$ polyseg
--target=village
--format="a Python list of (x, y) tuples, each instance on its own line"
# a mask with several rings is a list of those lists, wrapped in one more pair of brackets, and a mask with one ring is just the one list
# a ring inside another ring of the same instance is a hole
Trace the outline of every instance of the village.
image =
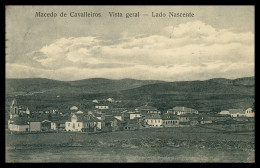
[(223, 110), (216, 114), (210, 114), (200, 113), (198, 110), (186, 107), (176, 106), (163, 113), (154, 107), (146, 105), (133, 109), (121, 108), (112, 108), (108, 105), (117, 101), (112, 98), (107, 98), (105, 103), (98, 100), (93, 100), (93, 108), (88, 110), (82, 110), (75, 106), (69, 107), (69, 113), (62, 112), (57, 109), (55, 109), (48, 111), (30, 111), (29, 108), (21, 107), (15, 98), (13, 100), (10, 107), (8, 126), (8, 130), (12, 133), (36, 133), (59, 132), (76, 132), (92, 134), (105, 132), (126, 131), (130, 131), (153, 128), (162, 128), (171, 127), (175, 128), (186, 127), (193, 127), (203, 125), (222, 125), (236, 123), (232, 125), (240, 130), (254, 130), (254, 124), (247, 125), (243, 124), (248, 122), (253, 123), (254, 121), (254, 112), (252, 108), (240, 109), (231, 109)]

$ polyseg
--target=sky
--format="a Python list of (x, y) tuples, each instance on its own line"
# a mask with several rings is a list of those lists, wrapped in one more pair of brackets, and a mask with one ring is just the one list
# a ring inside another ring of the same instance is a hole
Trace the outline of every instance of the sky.
[[(99, 78), (118, 79), (129, 78), (145, 80), (182, 81), (199, 80), (205, 80), (213, 78), (227, 78), (231, 79), (243, 77), (254, 76), (255, 65), (254, 26), (254, 6), (6, 6), (6, 78), (46, 78), (65, 81), (79, 80), (90, 78)], [(59, 17), (60, 12), (69, 14), (73, 12), (77, 13), (84, 12), (90, 12), (101, 13), (102, 17)], [(195, 17), (168, 17), (168, 12), (183, 13), (193, 12)], [(57, 17), (35, 17), (35, 12), (50, 13), (57, 13)], [(126, 18), (124, 14), (140, 12), (138, 18)], [(121, 12), (124, 17), (110, 17), (108, 12)], [(164, 12), (167, 17), (152, 17), (152, 13)]]

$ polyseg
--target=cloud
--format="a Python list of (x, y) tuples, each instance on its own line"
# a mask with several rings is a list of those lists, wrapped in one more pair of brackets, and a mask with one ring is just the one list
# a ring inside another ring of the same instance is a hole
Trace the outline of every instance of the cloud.
[(190, 80), (203, 79), (209, 77), (240, 77), (240, 75), (250, 76), (254, 74), (254, 34), (249, 32), (242, 33), (238, 33), (225, 29), (217, 29), (200, 21), (194, 21), (181, 24), (174, 26), (165, 27), (160, 34), (149, 35), (143, 34), (128, 37), (126, 33), (122, 33), (122, 38), (116, 41), (89, 36), (85, 37), (77, 37), (61, 38), (37, 50), (30, 53), (34, 61), (38, 62), (42, 69), (30, 69), (30, 67), (19, 67), (19, 65), (9, 65), (9, 75), (16, 75), (11, 72), (13, 68), (17, 66), (29, 76), (40, 75), (62, 80), (73, 80), (93, 77), (118, 78), (153, 79), (168, 80)]

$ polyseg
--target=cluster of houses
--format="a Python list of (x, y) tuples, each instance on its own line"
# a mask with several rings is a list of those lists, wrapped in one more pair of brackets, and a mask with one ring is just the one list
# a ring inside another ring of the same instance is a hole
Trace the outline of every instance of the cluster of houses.
[(252, 108), (247, 108), (246, 110), (240, 109), (234, 109), (224, 110), (219, 113), (221, 115), (230, 115), (232, 117), (254, 117), (255, 114), (254, 113), (252, 110)]
[(226, 121), (232, 119), (232, 117), (254, 117), (253, 113), (251, 108), (244, 110), (236, 109), (232, 109), (218, 113), (220, 114), (208, 116), (204, 114), (200, 114), (197, 110), (185, 107), (176, 107), (167, 110), (167, 112), (163, 114), (157, 108), (146, 105), (131, 110), (123, 108), (111, 108), (107, 105), (103, 105), (95, 104), (94, 108), (87, 111), (81, 110), (75, 106), (70, 107), (70, 114), (66, 115), (62, 115), (58, 113), (52, 115), (48, 114), (42, 114), (32, 115), (28, 108), (24, 112), (20, 111), (17, 105), (17, 101), (14, 99), (11, 104), (10, 109), (10, 118), (8, 121), (8, 128), (10, 131), (23, 132), (37, 132), (56, 131), (79, 132), (108, 132), (128, 130), (134, 130), (150, 128), (180, 127), (190, 127), (199, 124), (209, 124), (215, 122)]

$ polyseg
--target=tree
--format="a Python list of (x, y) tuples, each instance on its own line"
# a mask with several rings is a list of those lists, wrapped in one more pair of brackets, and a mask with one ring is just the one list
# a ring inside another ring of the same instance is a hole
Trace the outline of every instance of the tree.
[(255, 102), (253, 102), (252, 107), (252, 111), (255, 112)]
[(49, 113), (48, 118), (48, 120), (51, 120), (52, 119), (52, 115), (53, 114)]

